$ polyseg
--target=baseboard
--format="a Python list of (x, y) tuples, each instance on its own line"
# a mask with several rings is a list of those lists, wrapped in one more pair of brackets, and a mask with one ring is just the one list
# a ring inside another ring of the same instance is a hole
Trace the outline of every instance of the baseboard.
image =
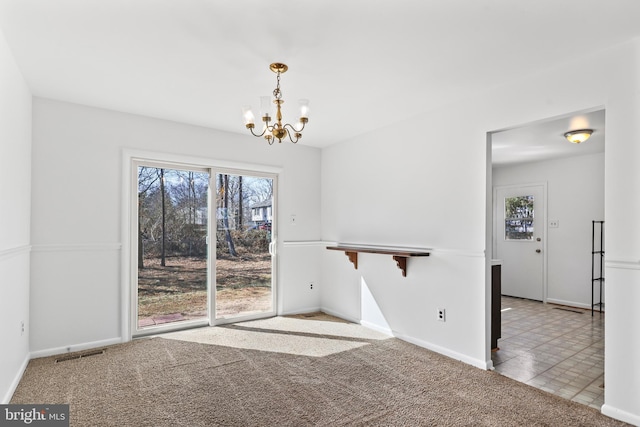
[(493, 368), (493, 364), (489, 361), (479, 360), (440, 346), (408, 336), (394, 332), (393, 335), (398, 338), (421, 347), (441, 354), (456, 360), (458, 360), (483, 370), (490, 370)]
[(382, 333), (386, 335), (393, 336), (393, 331), (389, 328), (385, 328), (371, 322), (365, 321), (367, 320), (363, 320), (359, 323), (363, 326), (369, 329)]
[(278, 314), (282, 316), (295, 315), (304, 314), (317, 312), (324, 311), (318, 306), (316, 307), (310, 307), (299, 309), (294, 310), (282, 311), (282, 312)]
[(79, 344), (55, 348), (53, 348), (35, 351), (30, 354), (31, 359), (39, 358), (85, 350), (96, 348), (109, 346), (122, 343), (125, 341), (120, 337), (110, 339)]
[(628, 412), (618, 409), (607, 404), (604, 404), (601, 408), (601, 413), (607, 416), (636, 426), (640, 426), (640, 415), (632, 414)]
[(349, 321), (353, 323), (360, 323), (360, 319), (357, 319), (339, 312), (329, 309), (324, 308), (320, 308), (320, 312), (321, 311), (329, 315), (333, 316)]
[(29, 354), (27, 354), (16, 375), (9, 388), (9, 389), (3, 399), (0, 403), (3, 404), (9, 404), (18, 386), (27, 367), (30, 360)]
[(560, 300), (559, 299), (547, 298), (546, 302), (548, 303), (566, 306), (571, 307), (581, 308), (584, 309), (589, 310), (592, 308), (587, 304), (570, 301)]

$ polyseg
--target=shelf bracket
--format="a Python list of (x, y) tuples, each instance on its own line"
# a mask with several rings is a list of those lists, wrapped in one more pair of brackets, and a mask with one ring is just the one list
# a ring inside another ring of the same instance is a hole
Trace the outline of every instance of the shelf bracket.
[(407, 258), (403, 256), (400, 256), (394, 255), (393, 258), (396, 262), (397, 266), (402, 272), (402, 277), (406, 277)]
[(350, 251), (345, 251), (345, 255), (347, 256), (349, 260), (354, 266), (357, 271), (358, 267), (358, 252)]

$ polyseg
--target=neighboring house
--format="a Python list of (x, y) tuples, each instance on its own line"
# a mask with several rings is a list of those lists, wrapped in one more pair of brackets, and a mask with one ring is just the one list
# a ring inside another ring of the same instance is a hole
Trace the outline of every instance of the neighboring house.
[(251, 207), (251, 218), (254, 223), (259, 226), (266, 223), (271, 223), (272, 219), (272, 200), (260, 202)]

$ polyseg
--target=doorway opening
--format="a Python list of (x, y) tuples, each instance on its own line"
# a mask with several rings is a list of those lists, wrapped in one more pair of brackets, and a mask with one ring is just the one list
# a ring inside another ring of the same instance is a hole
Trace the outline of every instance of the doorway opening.
[[(487, 140), (487, 211), (490, 218), (487, 229), (487, 247), (492, 247), (491, 258), (504, 258), (502, 268), (509, 262), (512, 271), (524, 273), (522, 275), (502, 275), (502, 329), (497, 351), (490, 352), (495, 371), (517, 380), (580, 403), (598, 408), (603, 403), (604, 387), (604, 315), (591, 317), (591, 273), (592, 221), (604, 219), (604, 157), (605, 111), (597, 108), (513, 128), (489, 133)], [(527, 272), (527, 260), (517, 254), (521, 248), (527, 256), (541, 255), (545, 261), (542, 298), (538, 295), (520, 294), (512, 289), (527, 288), (526, 282), (532, 275)], [(544, 185), (546, 203), (541, 214), (529, 215), (527, 209), (537, 197), (532, 192), (519, 192), (523, 188), (537, 185)], [(564, 139), (563, 133), (579, 128), (595, 129), (591, 139), (579, 144), (572, 144)], [(513, 249), (497, 250), (498, 243), (512, 244)], [(507, 203), (522, 207), (508, 214)], [(536, 227), (542, 233), (540, 245), (536, 246)], [(514, 188), (518, 194), (507, 194)]]

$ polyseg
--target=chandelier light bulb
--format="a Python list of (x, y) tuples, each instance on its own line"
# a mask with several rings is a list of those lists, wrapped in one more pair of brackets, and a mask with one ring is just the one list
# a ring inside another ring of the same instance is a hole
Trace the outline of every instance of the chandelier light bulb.
[(300, 118), (304, 118), (308, 119), (309, 115), (309, 100), (307, 99), (300, 99), (298, 102), (300, 109)]
[(254, 127), (253, 126), (255, 122), (255, 118), (250, 106), (244, 106), (243, 109), (243, 114), (244, 122), (247, 128), (252, 127)]
[(263, 122), (265, 117), (271, 117), (271, 109), (272, 105), (273, 105), (270, 97), (268, 96), (262, 96), (260, 97), (261, 107), (261, 111), (260, 115), (263, 119)]

